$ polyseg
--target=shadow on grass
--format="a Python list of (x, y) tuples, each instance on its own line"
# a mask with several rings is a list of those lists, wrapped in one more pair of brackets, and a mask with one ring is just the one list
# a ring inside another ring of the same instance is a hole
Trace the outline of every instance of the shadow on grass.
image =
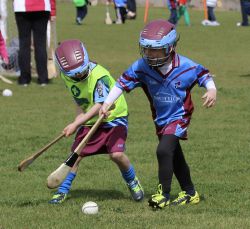
[(116, 190), (102, 190), (92, 189), (84, 190), (78, 189), (76, 190), (72, 190), (70, 193), (70, 198), (72, 199), (76, 199), (86, 197), (91, 198), (89, 197), (95, 198), (95, 199), (100, 201), (101, 200), (105, 200), (110, 199), (114, 200), (115, 199), (127, 199), (127, 196), (123, 195), (125, 194), (121, 192)]
[[(72, 190), (69, 195), (68, 199), (80, 199), (85, 197), (88, 198), (93, 198), (98, 201), (106, 200), (110, 200), (127, 199), (128, 197), (129, 196), (125, 196), (122, 192), (114, 190), (98, 190), (94, 189), (82, 190), (78, 189), (80, 190)], [(25, 200), (17, 202), (9, 200), (4, 201), (0, 201), (0, 205), (4, 205), (12, 207), (17, 207), (21, 208), (32, 207), (44, 204), (47, 204), (49, 200), (47, 199), (39, 199), (35, 200), (29, 200), (25, 201)]]
[(19, 202), (9, 201), (2, 201), (1, 200), (0, 205), (4, 205), (12, 207), (21, 207), (19, 208), (28, 207), (32, 207), (40, 205), (46, 203), (47, 205), (48, 201), (47, 199), (38, 199), (36, 200), (20, 201)]
[(250, 74), (243, 74), (245, 75), (240, 75), (240, 77), (250, 77)]

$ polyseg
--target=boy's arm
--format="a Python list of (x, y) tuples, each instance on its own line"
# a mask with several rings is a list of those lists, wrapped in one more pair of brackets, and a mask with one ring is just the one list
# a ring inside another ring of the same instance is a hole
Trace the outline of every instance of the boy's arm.
[(51, 5), (50, 20), (53, 21), (55, 20), (56, 16), (56, 0), (50, 0)]
[(64, 128), (63, 132), (65, 135), (67, 137), (74, 133), (78, 127), (86, 122), (93, 117), (97, 115), (101, 107), (101, 104), (99, 103), (97, 103), (87, 112), (85, 114), (79, 106), (77, 106), (76, 111), (77, 114), (76, 115), (75, 120)]
[(115, 102), (118, 98), (123, 92), (123, 90), (115, 85), (111, 90), (108, 95), (106, 99), (101, 107), (100, 111), (99, 112), (100, 117), (103, 113), (107, 118), (108, 114), (108, 107)]
[(202, 98), (204, 101), (203, 106), (207, 107), (208, 108), (209, 108), (215, 105), (216, 101), (217, 91), (213, 80), (210, 79), (205, 85), (205, 87), (207, 90), (207, 91), (202, 97)]
[(201, 87), (205, 87), (207, 90), (207, 91), (202, 97), (202, 98), (204, 101), (203, 106), (209, 108), (215, 105), (216, 100), (216, 96), (217, 92), (215, 84), (213, 80), (213, 78), (208, 69), (204, 68), (202, 65), (198, 65), (196, 69), (196, 73), (199, 86)]

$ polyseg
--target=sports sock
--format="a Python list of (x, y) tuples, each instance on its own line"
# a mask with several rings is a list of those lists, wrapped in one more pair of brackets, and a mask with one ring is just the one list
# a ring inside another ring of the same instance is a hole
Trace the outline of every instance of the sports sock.
[(121, 171), (123, 177), (126, 182), (129, 183), (135, 179), (135, 171), (132, 165), (130, 165), (128, 170), (126, 171)]
[(186, 193), (191, 196), (194, 196), (195, 194), (195, 190), (193, 189), (188, 189), (190, 190), (186, 190)]
[(163, 193), (163, 195), (168, 201), (170, 198), (170, 194), (168, 193)]
[(63, 193), (68, 194), (71, 187), (73, 181), (76, 175), (76, 173), (70, 172), (65, 179), (58, 189), (58, 193), (59, 192)]

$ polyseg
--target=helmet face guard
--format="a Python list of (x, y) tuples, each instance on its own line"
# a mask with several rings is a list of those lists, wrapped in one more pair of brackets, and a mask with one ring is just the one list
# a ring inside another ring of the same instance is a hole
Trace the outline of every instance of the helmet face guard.
[(170, 57), (175, 50), (176, 45), (178, 40), (176, 31), (174, 25), (164, 20), (155, 20), (147, 25), (141, 33), (140, 36), (139, 45), (140, 49), (140, 53), (142, 57), (148, 64), (153, 67), (158, 67), (162, 66), (167, 63)]
[(90, 63), (87, 51), (81, 42), (77, 40), (68, 40), (63, 42), (62, 42), (55, 52), (55, 58), (56, 62), (59, 67), (60, 71), (65, 75), (75, 81), (79, 81), (84, 80), (89, 76), (90, 72)]
[[(165, 48), (166, 47), (155, 48), (151, 48), (140, 46), (140, 54), (145, 61), (152, 67), (160, 67), (167, 63), (170, 56), (172, 52), (172, 47), (169, 46)], [(151, 53), (157, 53), (159, 54), (158, 57), (153, 57), (149, 54)]]

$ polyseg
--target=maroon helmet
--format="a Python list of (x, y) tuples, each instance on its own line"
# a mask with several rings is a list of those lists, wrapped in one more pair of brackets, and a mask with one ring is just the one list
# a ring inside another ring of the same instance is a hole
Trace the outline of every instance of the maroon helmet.
[[(140, 53), (150, 66), (157, 67), (164, 65), (168, 60), (170, 56), (174, 51), (178, 40), (177, 35), (177, 33), (175, 29), (175, 25), (165, 20), (160, 19), (149, 22), (140, 33), (139, 47), (140, 45)], [(148, 51), (151, 50), (157, 50), (162, 50), (164, 55), (160, 58), (153, 58), (147, 55)]]
[(88, 77), (90, 69), (90, 63), (89, 59), (88, 54), (82, 42), (78, 40), (67, 40), (62, 42), (56, 50), (55, 53), (56, 61), (61, 71), (67, 76), (74, 79), (85, 79)]

